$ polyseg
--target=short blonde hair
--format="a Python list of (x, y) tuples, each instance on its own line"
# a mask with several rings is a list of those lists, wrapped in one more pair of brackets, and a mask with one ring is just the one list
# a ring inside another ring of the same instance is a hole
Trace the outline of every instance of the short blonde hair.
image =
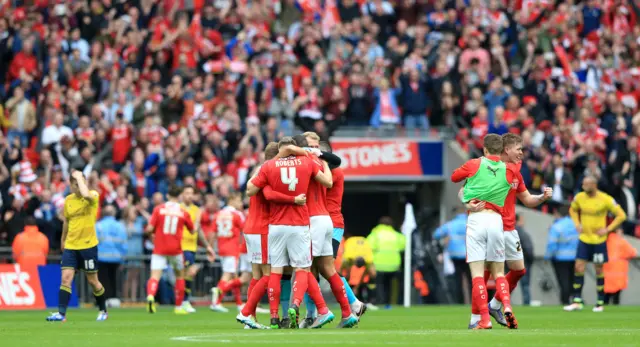
[(317, 133), (310, 131), (306, 132), (304, 132), (303, 135), (304, 137), (309, 138), (313, 140), (320, 141), (320, 137)]

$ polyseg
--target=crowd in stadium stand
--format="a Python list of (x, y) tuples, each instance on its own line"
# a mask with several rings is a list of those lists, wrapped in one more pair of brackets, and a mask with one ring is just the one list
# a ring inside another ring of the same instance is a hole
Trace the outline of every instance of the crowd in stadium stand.
[(222, 0), (148, 0), (56, 1), (4, 1), (0, 8), (0, 123), (4, 134), (0, 141), (2, 216), (0, 244), (10, 244), (23, 227), (25, 216), (33, 214), (49, 235), (52, 248), (59, 249), (60, 211), (70, 169), (83, 170), (105, 204), (115, 204), (121, 217), (133, 221), (145, 219), (151, 207), (162, 199), (170, 184), (192, 184), (203, 193), (199, 201), (211, 212), (218, 209), (230, 192), (242, 188), (264, 145), (294, 131), (312, 130), (326, 138), (342, 125), (391, 129), (401, 135), (424, 135), (429, 130), (455, 128), (459, 145), (475, 154), (486, 132), (515, 132), (523, 135), (526, 155), (523, 170), (527, 186), (534, 192), (545, 185), (554, 187), (554, 202), (568, 201), (576, 191), (585, 172), (598, 176), (603, 189), (616, 196), (624, 186), (637, 198), (640, 161), (638, 157), (640, 30), (635, 21), (640, 11), (634, 0), (578, 1), (524, 0), (397, 0), (281, 0), (244, 1)]

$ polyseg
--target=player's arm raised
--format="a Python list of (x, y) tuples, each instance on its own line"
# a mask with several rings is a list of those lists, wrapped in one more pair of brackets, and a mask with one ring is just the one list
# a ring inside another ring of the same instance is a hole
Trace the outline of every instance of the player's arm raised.
[(286, 145), (281, 147), (280, 147), (277, 156), (276, 154), (276, 158), (285, 158), (291, 156), (307, 156), (310, 154), (306, 150), (300, 147), (295, 146), (291, 145)]
[(324, 160), (328, 163), (330, 168), (333, 168), (340, 167), (341, 163), (341, 158), (334, 154), (333, 153), (321, 151), (321, 155), (319, 157)]
[(79, 191), (82, 197), (90, 203), (93, 203), (96, 198), (91, 192), (89, 188), (82, 172), (77, 170), (72, 173), (72, 177), (77, 181)]
[(318, 172), (314, 177), (314, 179), (327, 188), (332, 188), (333, 184), (333, 180), (331, 171), (326, 161), (321, 161), (323, 166), (323, 171), (318, 170)]

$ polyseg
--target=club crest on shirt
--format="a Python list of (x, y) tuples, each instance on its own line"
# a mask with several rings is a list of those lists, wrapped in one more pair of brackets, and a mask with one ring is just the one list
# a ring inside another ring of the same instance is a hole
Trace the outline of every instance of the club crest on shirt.
[(519, 181), (518, 179), (514, 179), (511, 184), (511, 188), (513, 189), (517, 189), (519, 185)]

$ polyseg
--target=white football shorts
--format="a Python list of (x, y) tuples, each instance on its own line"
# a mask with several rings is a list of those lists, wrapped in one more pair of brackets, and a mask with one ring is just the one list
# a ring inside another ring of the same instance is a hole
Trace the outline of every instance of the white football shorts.
[(250, 258), (248, 254), (240, 254), (239, 261), (239, 267), (240, 273), (247, 272), (251, 273), (252, 272), (252, 268)]
[(467, 221), (466, 246), (467, 262), (483, 261), (500, 262), (505, 262), (505, 245), (503, 227), (501, 215), (497, 213), (485, 212), (470, 213)]
[(330, 216), (321, 215), (319, 216), (314, 216), (310, 217), (311, 248), (313, 257), (329, 256), (333, 256), (333, 247), (332, 243), (333, 233), (333, 225)]
[(269, 264), (268, 255), (268, 234), (246, 234), (244, 235), (246, 243), (249, 259), (252, 264), (263, 264), (261, 265)]
[(237, 274), (238, 268), (238, 257), (234, 256), (221, 256), (220, 259), (223, 273), (228, 273)]
[(167, 266), (171, 266), (175, 270), (184, 270), (184, 260), (182, 252), (181, 254), (169, 256), (156, 254), (151, 254), (151, 265), (150, 263), (151, 270), (166, 270)]
[(523, 254), (519, 236), (517, 229), (512, 231), (504, 231), (505, 251), (505, 260), (510, 261), (523, 260)]
[(310, 267), (312, 263), (311, 248), (311, 242), (309, 226), (296, 226), (274, 225), (269, 225), (268, 246), (269, 261), (272, 267), (282, 267), (290, 265), (295, 268), (303, 268)]

